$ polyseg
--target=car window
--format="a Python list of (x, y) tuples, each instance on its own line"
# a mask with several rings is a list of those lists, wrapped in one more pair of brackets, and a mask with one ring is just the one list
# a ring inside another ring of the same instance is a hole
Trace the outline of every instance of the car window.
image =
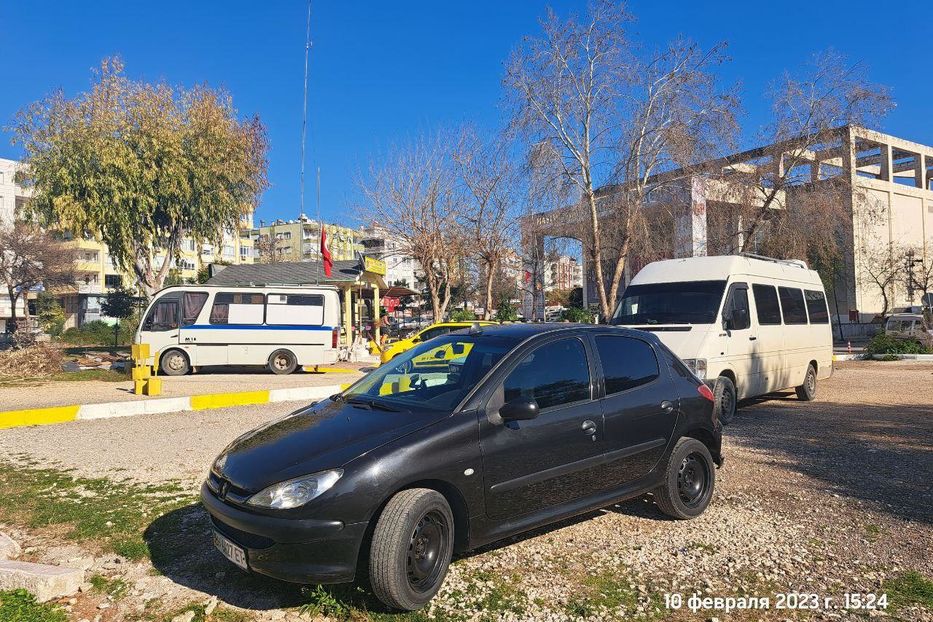
[(752, 287), (756, 308), (756, 312), (759, 325), (781, 325), (781, 313), (778, 301), (777, 293), (775, 287), (766, 285), (755, 284)]
[(659, 376), (659, 370), (657, 358), (651, 346), (642, 340), (621, 336), (600, 335), (595, 338), (596, 345), (605, 381), (606, 394), (608, 395), (631, 389), (651, 382)]
[(829, 323), (829, 316), (826, 301), (823, 292), (815, 290), (805, 290), (805, 295), (807, 310), (809, 315), (810, 323), (815, 324), (825, 324)]
[(421, 333), (419, 337), (421, 341), (426, 341), (433, 338), (449, 333), (452, 329), (449, 327), (441, 326), (443, 327), (436, 327), (428, 329)]
[(778, 287), (783, 316), (784, 324), (789, 325), (796, 325), (807, 324), (807, 313), (802, 290), (796, 288)]
[(723, 315), (732, 318), (731, 330), (742, 330), (750, 328), (750, 315), (747, 289), (744, 287), (737, 287), (733, 289)]
[(540, 410), (591, 398), (589, 369), (583, 344), (578, 338), (567, 338), (540, 347), (527, 354), (506, 379), (503, 386), (505, 403), (518, 399), (534, 399)]

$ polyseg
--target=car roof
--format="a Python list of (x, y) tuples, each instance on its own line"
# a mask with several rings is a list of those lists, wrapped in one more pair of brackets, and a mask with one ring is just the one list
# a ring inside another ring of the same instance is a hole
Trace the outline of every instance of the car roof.
[(493, 325), (498, 325), (497, 322), (489, 320), (474, 320), (472, 321), (456, 321), (440, 322), (429, 325), (427, 328), (438, 326), (456, 326), (469, 327), (476, 323), (484, 326)]
[(487, 335), (493, 337), (501, 337), (523, 341), (539, 335), (576, 331), (577, 332), (606, 331), (617, 332), (639, 337), (654, 342), (658, 339), (653, 333), (604, 324), (592, 324), (563, 322), (559, 323), (538, 322), (536, 323), (513, 323), (482, 327), (482, 335)]

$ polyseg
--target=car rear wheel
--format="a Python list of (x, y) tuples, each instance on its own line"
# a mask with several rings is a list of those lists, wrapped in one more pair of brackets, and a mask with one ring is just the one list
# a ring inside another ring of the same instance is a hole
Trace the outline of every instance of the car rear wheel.
[(297, 368), (297, 361), (294, 354), (287, 350), (276, 350), (270, 357), (268, 364), (269, 369), (273, 374), (284, 375), (291, 374)]
[(797, 398), (803, 401), (812, 401), (816, 396), (816, 392), (817, 374), (816, 370), (812, 364), (809, 364), (807, 370), (804, 382), (803, 384), (795, 388)]
[(169, 376), (183, 376), (189, 373), (190, 369), (190, 364), (187, 356), (183, 351), (173, 349), (166, 352), (161, 356), (160, 363), (160, 369), (163, 374)]
[(446, 575), (453, 551), (453, 515), (443, 495), (431, 489), (411, 489), (397, 493), (388, 503), (380, 516), (373, 533), (369, 559), (369, 577), (374, 593), (385, 605), (398, 610), (411, 611), (421, 608), (432, 599), (440, 588)]
[(708, 448), (699, 440), (686, 437), (679, 440), (670, 457), (666, 468), (663, 485), (656, 489), (653, 494), (656, 502), (662, 512), (675, 519), (692, 519), (702, 514), (711, 500), (715, 484), (715, 466)]
[(736, 413), (737, 403), (737, 395), (735, 385), (731, 379), (725, 376), (718, 377), (714, 387), (715, 409), (719, 420), (722, 425), (727, 425), (731, 423)]

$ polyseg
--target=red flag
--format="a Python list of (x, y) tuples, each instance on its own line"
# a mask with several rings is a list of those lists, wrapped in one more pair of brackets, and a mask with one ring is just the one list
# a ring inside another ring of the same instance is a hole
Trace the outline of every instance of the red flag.
[(321, 230), (320, 250), (322, 257), (325, 276), (330, 277), (332, 273), (333, 261), (330, 253), (326, 245), (327, 238), (326, 235), (326, 231), (322, 225)]

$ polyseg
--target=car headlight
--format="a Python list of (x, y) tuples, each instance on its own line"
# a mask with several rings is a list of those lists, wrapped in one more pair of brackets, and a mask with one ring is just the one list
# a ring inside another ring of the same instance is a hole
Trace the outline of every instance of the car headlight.
[(335, 469), (296, 478), (275, 484), (254, 495), (247, 500), (247, 504), (259, 507), (274, 509), (289, 509), (301, 506), (319, 496), (331, 488), (339, 479), (344, 472), (340, 469)]
[(683, 361), (692, 372), (701, 380), (705, 380), (707, 371), (707, 359), (683, 359)]

